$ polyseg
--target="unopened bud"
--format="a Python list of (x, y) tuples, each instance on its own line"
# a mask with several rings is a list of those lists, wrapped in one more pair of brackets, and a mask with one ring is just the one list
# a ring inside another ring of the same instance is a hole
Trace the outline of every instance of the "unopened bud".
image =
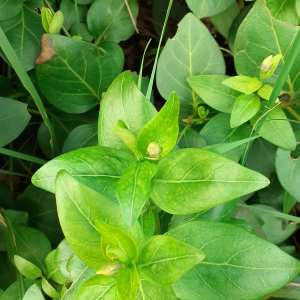
[(149, 157), (154, 158), (158, 158), (160, 155), (162, 151), (161, 147), (156, 143), (154, 142), (152, 142), (148, 145), (147, 152), (149, 155)]
[(268, 56), (262, 63), (261, 66), (261, 70), (266, 72), (270, 70), (272, 68), (273, 64), (273, 55)]
[(96, 274), (101, 275), (99, 274), (107, 276), (115, 275), (119, 273), (119, 269), (123, 268), (121, 264), (110, 264), (108, 263), (96, 272)]

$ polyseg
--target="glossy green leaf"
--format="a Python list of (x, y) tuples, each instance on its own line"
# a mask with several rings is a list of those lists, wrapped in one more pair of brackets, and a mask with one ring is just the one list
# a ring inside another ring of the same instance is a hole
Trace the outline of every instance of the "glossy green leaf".
[(179, 24), (178, 30), (176, 36), (172, 39), (168, 40), (162, 52), (158, 62), (156, 82), (159, 91), (163, 98), (167, 99), (174, 90), (179, 98), (181, 104), (191, 104), (199, 101), (186, 80), (189, 76), (217, 74), (222, 75), (225, 73), (225, 66), (222, 54), (217, 44), (205, 26), (193, 14), (188, 13)]
[(150, 195), (151, 185), (151, 180), (155, 175), (157, 170), (156, 165), (150, 162), (144, 161), (146, 162), (135, 162), (130, 165), (125, 171), (121, 177), (118, 183), (116, 188), (116, 192), (121, 208), (126, 223), (130, 228), (134, 225), (141, 211), (145, 204), (148, 200)]
[(180, 106), (178, 97), (174, 91), (170, 96), (167, 101), (163, 107), (155, 117), (147, 123), (140, 133), (137, 139), (137, 149), (139, 157), (143, 159), (149, 155), (147, 150), (150, 143), (155, 142), (163, 149), (159, 156), (164, 157), (171, 151), (175, 145), (177, 140), (179, 128), (178, 127), (178, 120), (179, 110)]
[(35, 284), (33, 284), (27, 291), (24, 296), (22, 300), (45, 300), (45, 299), (39, 287)]
[(157, 111), (151, 103), (141, 92), (137, 87), (131, 73), (127, 71), (120, 74), (114, 81), (106, 93), (101, 103), (99, 116), (98, 133), (98, 141), (100, 146), (105, 146), (117, 149), (127, 150), (127, 148), (121, 139), (117, 136), (113, 135), (112, 130), (119, 120), (123, 121), (128, 129), (137, 136), (145, 125), (156, 115)]
[(49, 296), (54, 299), (60, 299), (60, 295), (58, 291), (53, 287), (52, 286), (45, 278), (42, 278), (42, 288), (45, 293)]
[(42, 190), (30, 184), (25, 190), (23, 194), (17, 197), (15, 204), (15, 209), (20, 211), (24, 211), (28, 213), (29, 217), (29, 226), (33, 227), (39, 230), (45, 234), (48, 238), (50, 242), (54, 244), (58, 244), (63, 238), (62, 230), (59, 224), (56, 207), (55, 196), (48, 192)]
[(67, 264), (69, 260), (72, 256), (74, 254), (66, 239), (64, 239), (59, 245), (55, 251), (54, 256), (54, 263), (62, 274), (65, 277), (69, 280), (72, 281), (72, 278), (70, 273), (67, 269)]
[(67, 171), (80, 182), (102, 194), (112, 200), (116, 200), (115, 188), (119, 179), (131, 162), (135, 160), (134, 156), (127, 152), (123, 153), (114, 149), (96, 146), (98, 147), (83, 148), (63, 155), (52, 160), (46, 164), (35, 173), (32, 178), (33, 185), (53, 193), (55, 192), (55, 179), (58, 172), (63, 169)]
[(235, 102), (233, 108), (230, 121), (230, 125), (233, 129), (243, 124), (251, 119), (259, 111), (260, 107), (261, 104), (260, 99), (257, 95), (253, 94), (247, 95), (248, 94), (243, 94), (238, 97)]
[(0, 136), (0, 147), (5, 146), (18, 137), (27, 126), (31, 117), (27, 110), (27, 105), (21, 102), (14, 100), (0, 97), (0, 105), (2, 108), (0, 112), (0, 125), (1, 129)]
[(97, 146), (98, 142), (97, 124), (85, 124), (77, 127), (71, 131), (64, 143), (62, 150), (62, 154), (73, 151), (79, 149), (88, 147)]
[(59, 284), (63, 284), (66, 282), (66, 278), (62, 274), (58, 267), (57, 261), (55, 259), (56, 249), (55, 249), (48, 254), (45, 261), (47, 270), (47, 279), (51, 279), (55, 281), (55, 282)]
[[(283, 149), (278, 147), (276, 154), (275, 162), (276, 170), (279, 180), (281, 184), (287, 192), (293, 196), (297, 201), (300, 201), (300, 191), (299, 186), (295, 183), (300, 180), (300, 161), (298, 155), (293, 157), (293, 154), (288, 150)], [(300, 141), (300, 130), (295, 133), (298, 144)]]
[(49, 102), (59, 109), (71, 113), (82, 113), (87, 111), (99, 104), (103, 93), (109, 86), (118, 73), (119, 69), (115, 61), (109, 53), (91, 44), (62, 36), (53, 34), (47, 34), (42, 36), (42, 51), (37, 60), (36, 72), (38, 85), (41, 91)]
[[(266, 120), (260, 129), (259, 134), (265, 139), (271, 143), (284, 149), (294, 150), (296, 146), (296, 140), (292, 128), (290, 124), (287, 120), (287, 118), (281, 107), (277, 106), (277, 107), (270, 111), (267, 115)], [(252, 127), (255, 124), (259, 117), (261, 117), (266, 102), (262, 102), (261, 107), (259, 111), (251, 120)]]
[(120, 300), (135, 299), (135, 297), (137, 293), (138, 285), (138, 273), (136, 268), (135, 265), (127, 265), (129, 266), (123, 267), (123, 268), (118, 275), (116, 282), (116, 286), (118, 294), (118, 298), (116, 299)]
[(29, 279), (34, 279), (38, 278), (42, 276), (42, 272), (40, 268), (18, 255), (14, 255), (14, 262), (17, 268), (23, 276)]
[(210, 17), (210, 19), (213, 25), (221, 35), (228, 39), (229, 31), (234, 20), (238, 15), (239, 13), (239, 7), (238, 5), (235, 1), (232, 5), (222, 12), (216, 15)]
[(219, 111), (227, 113), (231, 113), (235, 101), (237, 97), (241, 95), (241, 93), (230, 88), (221, 83), (225, 80), (231, 77), (224, 75), (201, 75), (199, 76), (189, 77), (187, 80), (189, 84), (204, 102), (213, 108)]
[(258, 95), (262, 98), (266, 100), (269, 100), (272, 92), (273, 90), (273, 88), (269, 85), (266, 84), (262, 86), (258, 91)]
[(75, 24), (71, 27), (70, 34), (73, 36), (81, 36), (83, 41), (90, 43), (91, 42), (95, 39), (94, 38), (89, 31), (87, 26), (86, 23), (80, 23), (79, 26), (80, 30), (80, 34), (78, 30), (77, 24)]
[(77, 181), (65, 171), (60, 171), (57, 177), (56, 186), (56, 196), (59, 219), (65, 236), (73, 251), (82, 261), (95, 270), (99, 269), (106, 263), (105, 258), (101, 255), (102, 251), (100, 240), (100, 235), (95, 225), (95, 220), (102, 220), (115, 227), (121, 229), (138, 241), (140, 234), (141, 229), (138, 224), (129, 231), (118, 208), (118, 204), (113, 202), (87, 187), (81, 184)]
[(146, 300), (144, 299), (151, 300), (158, 300), (156, 299), (165, 300), (177, 300), (177, 298), (173, 289), (171, 286), (167, 286), (165, 285), (163, 286), (155, 284), (144, 279), (140, 279), (139, 282), (139, 287), (135, 300)]
[[(220, 113), (215, 116), (204, 126), (200, 132), (201, 135), (205, 140), (208, 146), (212, 145), (230, 143), (239, 141), (250, 137), (251, 132), (251, 128), (248, 124), (244, 124), (236, 128), (231, 128), (230, 123), (230, 114)], [(242, 144), (240, 147), (234, 149), (233, 153), (226, 154), (226, 157), (238, 162), (242, 155), (244, 147)]]
[(137, 266), (139, 274), (143, 278), (160, 285), (171, 285), (190, 269), (200, 263), (206, 256), (201, 251), (182, 242), (180, 242), (172, 238), (165, 236), (155, 236), (146, 240), (142, 246)]
[[(60, 9), (62, 12), (64, 16), (64, 26), (67, 30), (71, 29), (71, 28), (76, 22), (75, 4), (74, 1), (68, 0), (62, 0), (60, 5)], [(79, 21), (83, 21), (85, 18), (87, 14), (87, 6), (82, 5), (78, 5), (78, 11)]]
[(234, 0), (230, 0), (219, 2), (221, 1), (215, 0), (188, 0), (186, 1), (189, 7), (192, 11), (199, 19), (205, 17), (213, 16), (218, 14), (224, 11), (233, 4)]
[[(91, 33), (96, 39), (95, 45), (99, 45), (103, 40), (112, 41), (118, 43), (121, 41), (127, 40), (134, 32), (135, 29), (128, 11), (124, 1), (122, 0), (96, 0), (92, 5), (88, 13), (87, 18), (87, 22), (89, 29)], [(136, 0), (128, 0), (128, 4), (130, 8), (133, 18), (136, 20), (138, 13), (138, 6)]]
[[(43, 0), (28, 0), (23, 2), (23, 7), (21, 11), (15, 16), (5, 21), (0, 22), (0, 26), (6, 35), (26, 71), (34, 69), (35, 65), (35, 61), (39, 54), (41, 47), (41, 37), (45, 32), (42, 25), (41, 16), (33, 10), (36, 8), (42, 9), (43, 5)], [(8, 2), (17, 2), (9, 0)], [(0, 9), (2, 12), (2, 7)], [(18, 9), (18, 6), (15, 8)]]
[(1, 0), (0, 3), (0, 21), (2, 21), (13, 18), (14, 17), (22, 10), (23, 5), (23, 1), (21, 0), (10, 0), (12, 1)]
[(267, 236), (267, 240), (275, 244), (279, 244), (286, 240), (286, 239), (294, 233), (297, 228), (297, 225), (292, 223), (288, 223), (284, 220), (273, 215), (273, 214), (267, 211), (275, 212), (279, 212), (278, 210), (273, 207), (261, 204), (257, 204), (255, 205), (251, 205), (250, 207), (252, 206), (266, 210), (267, 210), (266, 212), (262, 211), (256, 211), (256, 214), (260, 216), (260, 217), (264, 222), (263, 226), (262, 224), (262, 229), (263, 229)]
[(299, 26), (299, 17), (296, 10), (295, 9), (295, 0), (289, 0), (285, 1), (277, 0), (266, 0), (266, 4), (271, 13), (274, 18), (281, 21), (290, 23), (295, 26)]
[(206, 255), (205, 259), (178, 280), (173, 286), (178, 298), (182, 299), (197, 300), (202, 298), (214, 300), (221, 299), (233, 299), (237, 300), (250, 299), (258, 299), (279, 288), (286, 284), (299, 273), (300, 264), (299, 261), (288, 255), (272, 244), (243, 229), (229, 224), (207, 221), (195, 221), (181, 225), (168, 232), (168, 235), (202, 250)]
[(113, 300), (117, 299), (117, 290), (115, 284), (115, 277), (110, 277), (112, 276), (107, 277), (102, 275), (97, 275), (92, 278), (84, 283), (80, 288), (76, 296), (75, 300), (87, 300), (85, 299), (94, 300), (99, 300), (97, 299), (106, 300)]
[[(270, 11), (266, 7), (265, 0), (257, 1), (245, 20), (240, 27), (238, 31), (234, 50), (235, 54), (235, 66), (238, 73), (244, 75), (255, 77), (259, 77), (260, 70), (260, 66), (264, 59), (270, 55), (282, 54), (282, 58), (280, 63), (273, 76), (264, 82), (274, 84), (282, 68), (283, 64), (287, 58), (288, 53), (298, 31), (297, 28), (287, 23), (275, 20), (272, 16)], [(299, 73), (300, 57), (300, 53), (299, 53), (287, 79), (284, 89), (293, 92), (300, 92), (300, 78)]]
[(189, 214), (205, 210), (265, 187), (269, 184), (269, 180), (260, 174), (245, 168), (234, 162), (210, 151), (199, 149), (181, 149), (173, 152), (161, 160), (158, 164), (158, 171), (153, 180), (153, 185), (151, 193), (151, 197), (158, 206), (169, 213), (178, 214)]

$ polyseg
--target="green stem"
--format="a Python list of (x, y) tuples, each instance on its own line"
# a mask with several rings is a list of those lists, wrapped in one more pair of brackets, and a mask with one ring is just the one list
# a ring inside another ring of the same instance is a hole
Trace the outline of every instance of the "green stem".
[(289, 106), (285, 107), (298, 121), (300, 121), (300, 117), (296, 112), (294, 109)]
[(39, 111), (34, 109), (28, 108), (28, 110), (27, 108), (28, 112), (31, 112), (29, 113), (40, 115), (40, 112)]
[(76, 21), (76, 25), (79, 37), (80, 35), (81, 37), (80, 22), (78, 7), (77, 0), (73, 1), (75, 2), (75, 9)]
[[(10, 177), (10, 187), (12, 195), (14, 195), (13, 177), (13, 158), (11, 155), (9, 158), (9, 171), (11, 172)], [(13, 150), (13, 145), (11, 141), (10, 146), (10, 150)]]
[(244, 0), (240, 0), (241, 9), (244, 9), (245, 7), (245, 5)]
[(23, 93), (16, 93), (12, 95), (7, 98), (13, 99), (17, 99), (21, 97), (27, 96), (29, 94)]
[(161, 235), (161, 231), (160, 220), (157, 209), (156, 205), (150, 198), (150, 203), (154, 208), (153, 207), (152, 212), (155, 222), (155, 234), (157, 235)]
[[(55, 11), (54, 10), (48, 1), (49, 0), (43, 0), (46, 5), (50, 10), (54, 15), (55, 13)], [(64, 26), (62, 26), (62, 30), (65, 34), (66, 36), (71, 38), (72, 37), (68, 31)]]

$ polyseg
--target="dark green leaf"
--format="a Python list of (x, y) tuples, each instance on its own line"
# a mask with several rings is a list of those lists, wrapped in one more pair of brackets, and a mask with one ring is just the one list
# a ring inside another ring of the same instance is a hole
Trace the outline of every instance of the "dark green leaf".
[(137, 267), (141, 277), (160, 285), (171, 285), (190, 269), (200, 263), (206, 256), (201, 251), (182, 242), (180, 242), (172, 238), (165, 236), (155, 236), (146, 240), (140, 251), (140, 254)]
[[(24, 300), (22, 295), (22, 291), (20, 291), (19, 287), (19, 283), (20, 282), (16, 281), (9, 287), (1, 297), (1, 300)], [(21, 280), (23, 280), (23, 285), (24, 289), (23, 292), (25, 293), (28, 289), (28, 288), (34, 284), (38, 284), (39, 283), (35, 280), (33, 280), (27, 279), (26, 278)], [(33, 299), (36, 300), (40, 300), (38, 299)]]
[(27, 105), (21, 102), (14, 100), (0, 97), (0, 105), (2, 108), (0, 112), (0, 126), (1, 130), (0, 135), (0, 147), (6, 146), (8, 144), (19, 136), (28, 124), (31, 117), (27, 110)]
[(40, 268), (20, 256), (16, 255), (14, 255), (14, 262), (17, 268), (23, 276), (29, 279), (36, 279), (42, 276), (42, 272)]
[[(62, 12), (64, 16), (64, 27), (68, 30), (76, 23), (76, 19), (75, 6), (74, 2), (70, 0), (62, 0), (61, 2), (60, 9)], [(78, 6), (78, 11), (79, 21), (83, 21), (85, 18), (87, 14), (87, 6), (79, 5)]]
[(10, 78), (0, 75), (0, 83), (1, 97), (10, 97), (16, 93), (13, 89), (13, 84)]
[(1, 7), (0, 14), (0, 21), (1, 21), (13, 18), (14, 17), (20, 12), (23, 6), (23, 1), (21, 0), (14, 0), (8, 1), (4, 0), (0, 0), (0, 9)]
[(101, 43), (100, 48), (103, 49), (109, 53), (115, 61), (117, 65), (119, 68), (119, 72), (122, 72), (124, 66), (125, 60), (125, 56), (123, 50), (117, 43), (109, 41), (105, 41)]
[(112, 130), (119, 120), (123, 121), (128, 129), (137, 136), (145, 125), (157, 114), (156, 110), (150, 102), (141, 92), (137, 87), (131, 73), (127, 71), (119, 75), (112, 84), (106, 93), (101, 103), (98, 128), (98, 141), (100, 146), (105, 146), (117, 149), (127, 150), (127, 147), (119, 137), (113, 134)]
[(103, 93), (109, 86), (120, 70), (115, 61), (109, 53), (91, 44), (62, 36), (51, 34), (47, 34), (42, 36), (42, 51), (37, 60), (37, 66), (36, 66), (38, 86), (43, 94), (51, 104), (63, 111), (71, 113), (82, 113), (87, 111), (99, 104)]
[(55, 179), (58, 172), (63, 169), (67, 170), (78, 181), (88, 186), (112, 200), (116, 200), (115, 188), (119, 179), (131, 162), (135, 160), (134, 156), (127, 152), (123, 153), (114, 149), (96, 146), (98, 147), (83, 148), (63, 155), (54, 159), (46, 164), (35, 173), (32, 178), (33, 184), (40, 188), (53, 193), (55, 192)]
[[(95, 44), (98, 45), (105, 40), (106, 41), (113, 41), (117, 43), (126, 40), (133, 34), (135, 29), (128, 11), (124, 1), (122, 0), (114, 0), (113, 2), (109, 0), (96, 0), (92, 5), (88, 13), (87, 17), (87, 21), (89, 29), (91, 33), (96, 39)], [(130, 8), (133, 18), (136, 20), (138, 13), (138, 6), (136, 0), (128, 0), (128, 4)]]
[(153, 180), (153, 187), (151, 192), (151, 196), (156, 204), (165, 211), (175, 214), (187, 214), (206, 210), (217, 205), (234, 199), (254, 191), (265, 187), (269, 184), (269, 180), (260, 174), (245, 168), (232, 161), (210, 151), (199, 149), (181, 149), (173, 152), (161, 160), (158, 164), (158, 171)]
[[(0, 252), (0, 271), (1, 269), (0, 276), (0, 288), (4, 290), (5, 290), (12, 284), (17, 280), (17, 275), (15, 266), (11, 263), (8, 257), (7, 253)], [(0, 298), (1, 300), (1, 295)]]
[(13, 197), (11, 192), (9, 188), (5, 185), (3, 181), (0, 181), (0, 207), (1, 207), (5, 209), (12, 209), (13, 207)]
[(130, 227), (134, 225), (141, 211), (145, 204), (148, 200), (150, 195), (151, 185), (151, 180), (155, 175), (157, 170), (156, 165), (150, 162), (144, 161), (146, 162), (135, 162), (130, 165), (125, 171), (121, 177), (118, 183), (116, 188), (116, 192), (126, 224)]
[[(81, 33), (79, 33), (77, 24), (74, 24), (71, 29), (70, 32), (71, 35), (74, 36), (81, 36), (83, 41), (90, 43), (91, 42), (95, 39), (94, 38), (89, 31), (87, 25), (85, 23), (81, 23), (79, 24), (80, 32)], [(80, 5), (79, 7), (81, 8)]]
[(173, 285), (178, 298), (191, 300), (206, 299), (232, 299), (236, 300), (251, 299), (258, 299), (279, 288), (286, 284), (299, 273), (300, 262), (283, 252), (276, 246), (266, 241), (243, 229), (229, 224), (207, 221), (195, 221), (181, 225), (168, 232), (168, 235), (202, 250), (206, 255), (205, 259), (182, 277)]

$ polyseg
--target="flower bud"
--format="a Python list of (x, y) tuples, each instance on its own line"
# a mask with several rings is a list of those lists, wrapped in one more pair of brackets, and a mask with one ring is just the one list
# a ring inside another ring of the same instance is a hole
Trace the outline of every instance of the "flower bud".
[(273, 55), (268, 56), (262, 63), (261, 66), (261, 70), (266, 72), (270, 70), (272, 68), (273, 64)]
[(154, 142), (152, 142), (148, 145), (147, 152), (149, 155), (149, 157), (154, 158), (158, 158), (160, 155), (162, 151), (161, 147), (156, 143)]
[(96, 272), (96, 274), (100, 275), (101, 274), (107, 276), (115, 275), (119, 273), (119, 271), (118, 270), (122, 268), (122, 265), (118, 263), (116, 264), (112, 264), (108, 263)]

